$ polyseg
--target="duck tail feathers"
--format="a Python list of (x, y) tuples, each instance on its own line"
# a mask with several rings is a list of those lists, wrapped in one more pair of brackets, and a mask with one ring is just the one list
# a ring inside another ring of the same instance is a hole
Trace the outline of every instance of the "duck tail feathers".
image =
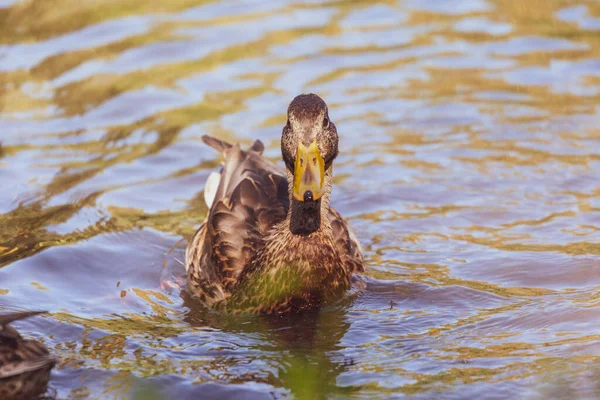
[(253, 151), (259, 154), (262, 154), (264, 150), (264, 145), (261, 140), (256, 139), (250, 148), (249, 150)]
[(30, 312), (24, 311), (26, 312), (20, 312), (4, 313), (0, 314), (0, 327), (15, 321), (27, 318), (35, 315), (48, 313), (45, 311), (28, 311)]
[(224, 153), (224, 152), (232, 147), (232, 145), (226, 142), (220, 140), (214, 137), (206, 135), (203, 135), (202, 138), (203, 142), (209, 146), (222, 153)]
[[(218, 151), (224, 154), (227, 150), (233, 147), (231, 144), (208, 135), (203, 135), (202, 139), (204, 143)], [(253, 151), (259, 154), (262, 154), (264, 150), (264, 144), (260, 140), (256, 140), (248, 150)]]

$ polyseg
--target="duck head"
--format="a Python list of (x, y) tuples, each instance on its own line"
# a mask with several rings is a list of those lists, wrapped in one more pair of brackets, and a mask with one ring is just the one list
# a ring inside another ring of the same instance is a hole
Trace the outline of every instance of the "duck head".
[(288, 178), (288, 190), (290, 194), (290, 227), (293, 234), (302, 235), (308, 235), (321, 229), (328, 223), (327, 214), (329, 210), (329, 201), (332, 185), (332, 171), (333, 161), (337, 157), (339, 139), (335, 125), (330, 119), (326, 103), (317, 94), (302, 94), (293, 99), (288, 108), (287, 115), (287, 122), (283, 129), (281, 144), (282, 155), (286, 166)]

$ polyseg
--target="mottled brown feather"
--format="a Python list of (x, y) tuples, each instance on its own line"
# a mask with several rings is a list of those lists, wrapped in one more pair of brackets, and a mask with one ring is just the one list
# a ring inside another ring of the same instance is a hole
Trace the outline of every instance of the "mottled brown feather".
[(33, 399), (44, 393), (50, 376), (50, 372), (56, 361), (50, 354), (44, 345), (34, 340), (24, 340), (9, 323), (41, 313), (39, 312), (20, 312), (0, 315), (0, 399)]
[(329, 213), (329, 217), (333, 233), (334, 243), (338, 250), (344, 262), (348, 265), (351, 272), (354, 273), (364, 272), (363, 259), (360, 245), (347, 222), (335, 209), (330, 208)]

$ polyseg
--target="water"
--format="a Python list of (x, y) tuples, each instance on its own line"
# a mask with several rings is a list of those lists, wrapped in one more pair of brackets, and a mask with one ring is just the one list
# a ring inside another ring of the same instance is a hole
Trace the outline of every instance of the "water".
[[(50, 381), (59, 398), (301, 398), (527, 398), (592, 398), (600, 395), (600, 186), (597, 179), (600, 168), (600, 3), (593, 1), (501, 0), (317, 2), (247, 1), (243, 3), (178, 0), (158, 4), (137, 0), (99, 3), (63, 1), (0, 2), (0, 138), (3, 150), (0, 165), (0, 310), (48, 309), (52, 314), (17, 324), (25, 335), (43, 340), (61, 360)], [(189, 304), (179, 289), (160, 284), (182, 278), (185, 242), (206, 215), (202, 186), (220, 158), (199, 140), (203, 133), (246, 144), (261, 137), (272, 160), (280, 160), (279, 139), (289, 101), (302, 91), (322, 94), (341, 135), (340, 155), (335, 165), (334, 206), (349, 219), (366, 251), (368, 290), (318, 314), (277, 318), (233, 317), (209, 313)]]

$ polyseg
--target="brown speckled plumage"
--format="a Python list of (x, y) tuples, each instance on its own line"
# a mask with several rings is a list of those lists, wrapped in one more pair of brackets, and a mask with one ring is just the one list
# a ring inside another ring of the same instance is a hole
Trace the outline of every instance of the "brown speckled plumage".
[(56, 362), (44, 345), (34, 340), (24, 340), (15, 329), (9, 325), (11, 322), (29, 317), (41, 312), (21, 312), (19, 313), (0, 314), (0, 399), (10, 399), (17, 400), (34, 399), (45, 393), (51, 370)]
[[(326, 104), (320, 97), (312, 94), (295, 97), (288, 109), (288, 121), (283, 129), (281, 148), (286, 167), (282, 169), (262, 157), (263, 145), (259, 140), (248, 150), (241, 150), (239, 145), (230, 145), (208, 136), (202, 137), (205, 142), (223, 153), (225, 159), (217, 189), (206, 220), (189, 243), (186, 254), (186, 266), (188, 274), (188, 292), (208, 305), (217, 305), (236, 311), (269, 313), (293, 311), (317, 307), (337, 298), (350, 287), (351, 274), (363, 271), (363, 260), (359, 245), (345, 220), (329, 206), (332, 178), (333, 162), (338, 152), (338, 137), (335, 125), (330, 121)], [(293, 198), (294, 162), (299, 141), (308, 147), (315, 140), (324, 163), (323, 196), (314, 201), (299, 201)]]

